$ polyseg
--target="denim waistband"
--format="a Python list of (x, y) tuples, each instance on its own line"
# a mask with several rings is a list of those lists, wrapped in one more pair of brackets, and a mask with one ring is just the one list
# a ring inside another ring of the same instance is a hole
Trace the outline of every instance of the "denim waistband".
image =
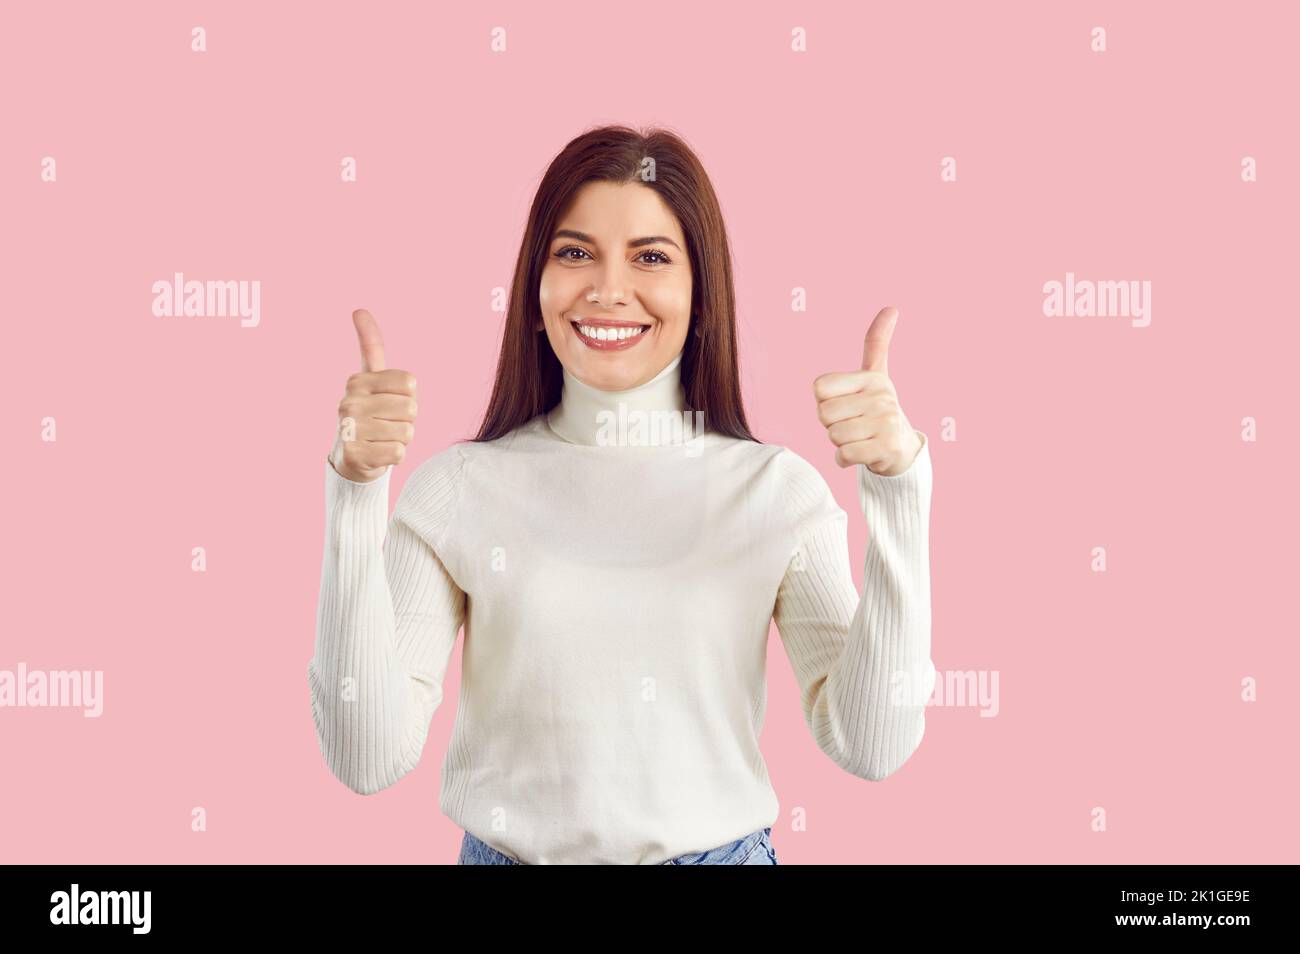
[[(687, 853), (665, 860), (659, 864), (778, 864), (770, 839), (771, 827), (765, 827), (736, 840), (704, 851)], [(525, 863), (502, 852), (466, 831), (463, 840), (457, 864), (523, 864)]]

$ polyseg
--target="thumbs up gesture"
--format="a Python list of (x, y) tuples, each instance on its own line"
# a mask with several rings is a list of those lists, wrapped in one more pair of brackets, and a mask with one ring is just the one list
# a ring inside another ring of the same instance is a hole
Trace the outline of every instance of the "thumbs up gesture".
[(344, 396), (338, 406), (339, 426), (329, 460), (336, 472), (354, 482), (369, 482), (383, 475), (389, 465), (398, 463), (404, 458), (406, 447), (414, 436), (416, 380), (411, 372), (386, 368), (383, 340), (377, 323), (367, 310), (356, 310), (352, 315), (362, 355), (362, 370), (348, 377)]
[(896, 391), (887, 371), (888, 349), (898, 317), (898, 310), (890, 305), (876, 315), (866, 333), (861, 371), (827, 373), (817, 377), (813, 385), (819, 417), (836, 449), (836, 462), (841, 468), (860, 463), (877, 475), (896, 476), (908, 469), (924, 445), (925, 437), (912, 428), (901, 408)]

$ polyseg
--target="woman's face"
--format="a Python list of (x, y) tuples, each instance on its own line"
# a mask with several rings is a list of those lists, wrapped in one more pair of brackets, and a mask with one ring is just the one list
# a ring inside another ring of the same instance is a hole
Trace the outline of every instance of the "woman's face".
[(595, 181), (583, 185), (558, 223), (540, 279), (539, 297), (544, 329), (554, 351), (565, 368), (585, 384), (604, 390), (622, 390), (640, 385), (658, 374), (683, 347), (690, 324), (692, 280), (686, 241), (676, 217), (652, 188), (636, 182), (625, 184)]

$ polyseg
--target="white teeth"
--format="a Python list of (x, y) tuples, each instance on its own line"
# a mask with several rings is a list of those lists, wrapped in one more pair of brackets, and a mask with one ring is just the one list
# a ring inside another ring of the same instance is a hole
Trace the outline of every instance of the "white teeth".
[(634, 328), (623, 327), (615, 329), (601, 326), (594, 328), (588, 326), (578, 325), (579, 331), (586, 336), (600, 340), (621, 340), (641, 334), (645, 329), (641, 325)]

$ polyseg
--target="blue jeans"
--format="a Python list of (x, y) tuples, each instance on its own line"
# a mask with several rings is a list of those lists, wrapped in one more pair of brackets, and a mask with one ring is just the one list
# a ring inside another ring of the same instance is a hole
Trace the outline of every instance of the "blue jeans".
[[(779, 865), (770, 838), (771, 828), (767, 827), (752, 833), (738, 840), (701, 852), (688, 853), (666, 860), (660, 864), (726, 864)], [(466, 831), (463, 840), (457, 865), (506, 865), (523, 863), (498, 851)]]

